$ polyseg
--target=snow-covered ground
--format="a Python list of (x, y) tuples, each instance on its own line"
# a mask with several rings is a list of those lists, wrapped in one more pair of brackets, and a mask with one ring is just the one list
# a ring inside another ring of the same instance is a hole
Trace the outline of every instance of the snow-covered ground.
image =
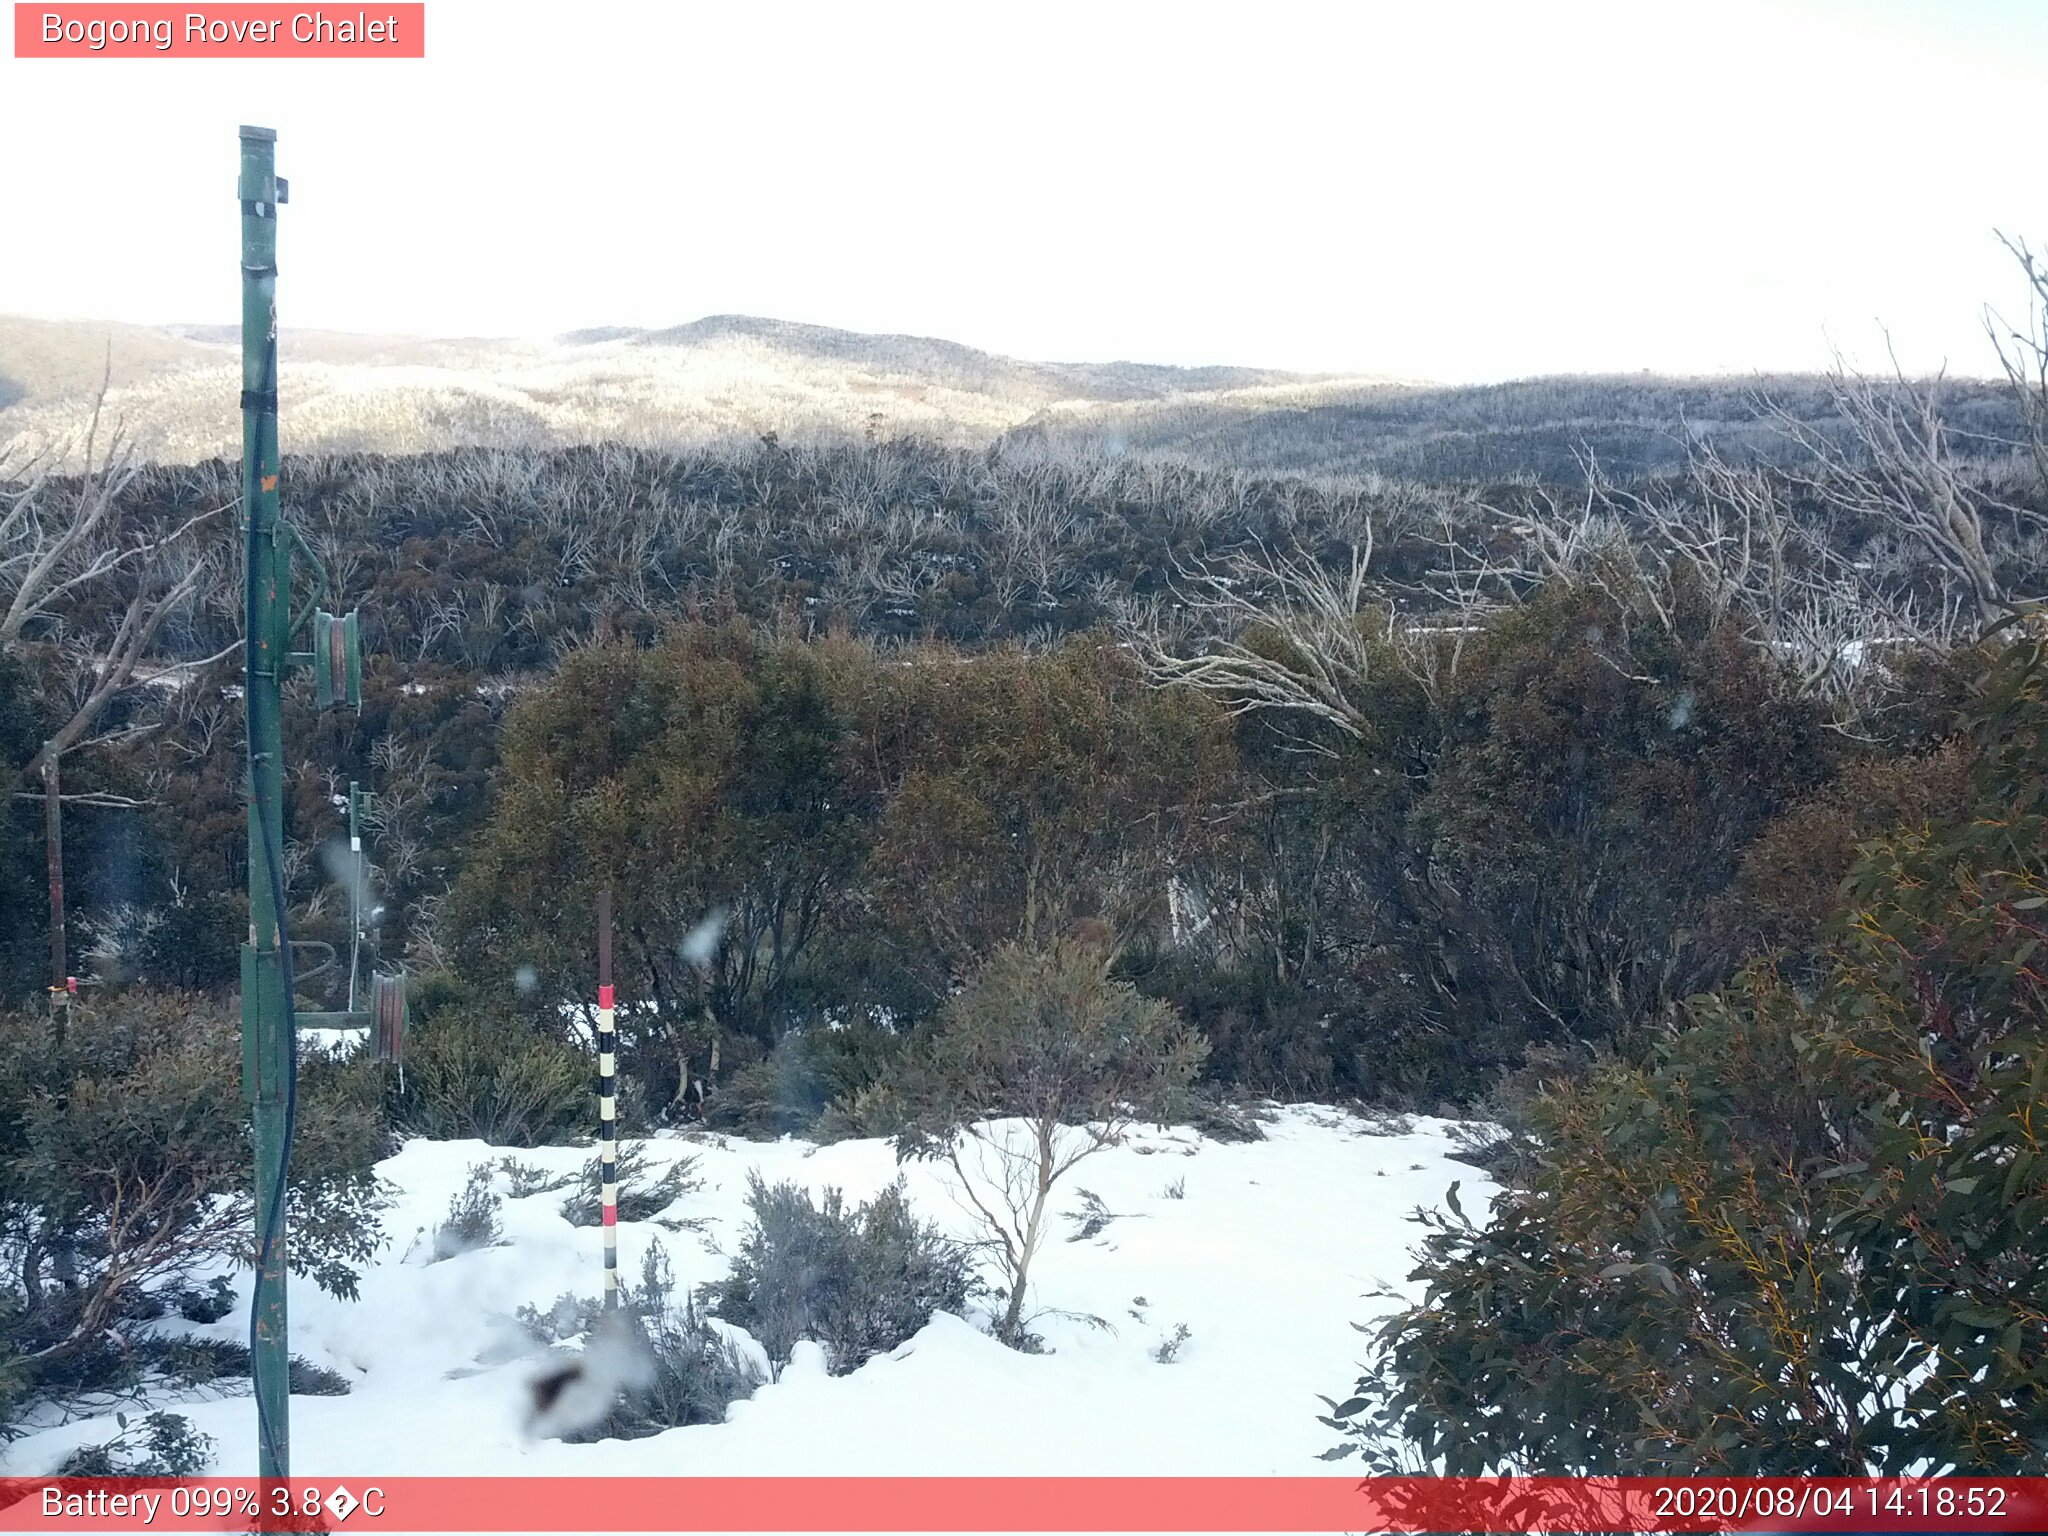
[[(1482, 1209), (1490, 1184), (1470, 1166), (1450, 1160), (1449, 1123), (1421, 1118), (1388, 1128), (1330, 1108), (1277, 1109), (1261, 1142), (1223, 1145), (1188, 1130), (1145, 1131), (1082, 1162), (1053, 1193), (1059, 1219), (1032, 1270), (1032, 1325), (1050, 1352), (1021, 1355), (982, 1332), (989, 1319), (941, 1316), (891, 1355), (834, 1379), (812, 1345), (721, 1425), (686, 1428), (643, 1440), (574, 1445), (528, 1437), (523, 1425), (536, 1352), (512, 1317), (517, 1307), (599, 1292), (599, 1229), (572, 1227), (559, 1213), (562, 1191), (503, 1202), (505, 1245), (431, 1263), (430, 1235), (474, 1165), (508, 1155), (477, 1142), (411, 1142), (379, 1170), (395, 1189), (383, 1247), (362, 1276), (360, 1300), (345, 1303), (295, 1279), (289, 1304), (292, 1351), (347, 1377), (349, 1395), (292, 1399), (292, 1468), (299, 1476), (445, 1474), (649, 1475), (926, 1474), (1301, 1474), (1326, 1470), (1315, 1456), (1333, 1443), (1318, 1395), (1348, 1392), (1366, 1340), (1352, 1327), (1391, 1305), (1367, 1293), (1404, 1283), (1417, 1230), (1408, 1216), (1462, 1179), (1469, 1211)], [(886, 1141), (755, 1143), (697, 1134), (648, 1141), (650, 1176), (689, 1153), (704, 1184), (663, 1213), (690, 1231), (639, 1221), (621, 1226), (621, 1268), (631, 1282), (651, 1241), (666, 1246), (679, 1290), (721, 1276), (745, 1226), (748, 1171), (868, 1198), (899, 1172)], [(239, 1395), (185, 1391), (166, 1403), (219, 1443), (218, 1475), (254, 1473), (254, 1408), (243, 1383)], [(114, 1437), (112, 1413), (33, 1433), (0, 1452), (0, 1472), (46, 1475), (75, 1447)], [(975, 1230), (941, 1168), (915, 1164), (904, 1171), (917, 1211), (964, 1238)], [(213, 1325), (165, 1324), (216, 1338), (246, 1340), (247, 1273), (237, 1277), (244, 1308)], [(587, 1147), (510, 1153), (555, 1174), (581, 1169)], [(1095, 1237), (1072, 1242), (1084, 1189), (1116, 1215)], [(1154, 1354), (1183, 1325), (1189, 1334), (1169, 1364)]]

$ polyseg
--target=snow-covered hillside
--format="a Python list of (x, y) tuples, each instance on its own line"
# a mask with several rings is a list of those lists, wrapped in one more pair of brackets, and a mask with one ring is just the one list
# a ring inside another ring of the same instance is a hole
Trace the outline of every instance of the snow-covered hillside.
[[(432, 1263), (431, 1233), (474, 1166), (506, 1155), (479, 1142), (412, 1142), (380, 1168), (397, 1195), (385, 1218), (387, 1240), (350, 1304), (295, 1281), (291, 1301), (292, 1351), (349, 1379), (349, 1395), (292, 1400), (293, 1470), (299, 1474), (1311, 1474), (1334, 1437), (1316, 1418), (1320, 1395), (1346, 1392), (1365, 1342), (1352, 1326), (1391, 1304), (1367, 1293), (1403, 1282), (1417, 1230), (1407, 1217), (1461, 1179), (1478, 1210), (1490, 1185), (1470, 1167), (1450, 1160), (1449, 1124), (1428, 1119), (1378, 1126), (1337, 1110), (1299, 1106), (1276, 1110), (1262, 1142), (1221, 1144), (1188, 1130), (1146, 1131), (1081, 1163), (1054, 1192), (1059, 1212), (1078, 1211), (1088, 1190), (1115, 1216), (1093, 1236), (1073, 1241), (1079, 1223), (1058, 1221), (1033, 1271), (1033, 1323), (1049, 1352), (1018, 1354), (983, 1333), (989, 1319), (942, 1316), (891, 1355), (835, 1379), (813, 1345), (720, 1425), (677, 1429), (646, 1440), (576, 1444), (532, 1440), (522, 1427), (539, 1349), (512, 1319), (516, 1308), (599, 1291), (599, 1231), (563, 1219), (560, 1191), (504, 1200), (505, 1244)], [(745, 1226), (748, 1171), (868, 1198), (899, 1171), (886, 1141), (752, 1143), (700, 1134), (647, 1142), (651, 1174), (694, 1152), (702, 1185), (662, 1214), (683, 1231), (644, 1221), (623, 1224), (620, 1262), (630, 1282), (651, 1241), (666, 1247), (679, 1287), (721, 1276)], [(253, 1407), (242, 1382), (234, 1394), (185, 1391), (166, 1403), (219, 1443), (219, 1474), (255, 1472)], [(112, 1415), (42, 1430), (5, 1448), (0, 1471), (47, 1474), (74, 1448), (114, 1437)], [(975, 1230), (939, 1168), (908, 1167), (909, 1196), (921, 1215), (966, 1238)], [(161, 1326), (227, 1339), (245, 1338), (247, 1275), (242, 1275), (243, 1309), (210, 1326), (174, 1321)], [(555, 1174), (581, 1169), (587, 1147), (511, 1154)], [(1155, 1356), (1184, 1325), (1188, 1335), (1165, 1364)]]

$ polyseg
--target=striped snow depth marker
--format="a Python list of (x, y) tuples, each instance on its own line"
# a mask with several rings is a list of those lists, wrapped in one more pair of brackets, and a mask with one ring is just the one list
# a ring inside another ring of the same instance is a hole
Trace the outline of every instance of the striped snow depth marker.
[(598, 1024), (597, 1029), (600, 1138), (600, 1198), (602, 1214), (604, 1277), (604, 1306), (607, 1311), (617, 1308), (620, 1293), (617, 1245), (617, 1177), (618, 1153), (616, 1123), (615, 1032), (615, 998), (612, 980), (611, 930), (611, 891), (607, 888), (598, 893)]

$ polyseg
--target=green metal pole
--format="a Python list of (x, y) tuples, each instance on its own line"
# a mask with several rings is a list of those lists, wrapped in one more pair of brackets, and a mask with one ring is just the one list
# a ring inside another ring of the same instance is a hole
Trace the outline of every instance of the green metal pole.
[(245, 703), (248, 739), (250, 934), (242, 956), (244, 1089), (250, 1102), (255, 1155), (257, 1268), (251, 1330), (254, 1393), (258, 1411), (260, 1476), (289, 1477), (288, 1369), (284, 1187), (297, 1052), (287, 993), (288, 958), (281, 949), (277, 889), (282, 883), (281, 702), (290, 628), (289, 555), (279, 529), (275, 282), (276, 224), (280, 187), (274, 171), (274, 130), (245, 126), (240, 129), (241, 260), (243, 313), (243, 496), (246, 513)]
[(350, 954), (346, 1008), (352, 1012), (358, 1008), (357, 991), (360, 946), (363, 935), (361, 916), (363, 869), (360, 817), (367, 798), (355, 781), (350, 781), (348, 794), (347, 813), (350, 846), (351, 914)]

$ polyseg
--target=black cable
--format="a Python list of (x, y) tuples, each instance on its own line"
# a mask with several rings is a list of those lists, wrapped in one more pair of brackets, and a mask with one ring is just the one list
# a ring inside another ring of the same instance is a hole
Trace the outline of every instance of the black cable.
[[(256, 803), (267, 878), (273, 904), (281, 978), (286, 1044), (285, 1104), (281, 1154), (268, 1219), (260, 1232), (256, 1259), (258, 1284), (252, 1289), (249, 1331), (253, 1391), (259, 1340), (261, 1278), (282, 1236), (290, 1159), (295, 1133), (298, 1058), (294, 998), (295, 987), (287, 925), (286, 899), (280, 852), (272, 832), (268, 808), (262, 804), (255, 737), (251, 730), (246, 743), (251, 799)], [(261, 1391), (255, 1391), (260, 1437), (274, 1464), (284, 1468), (288, 1448), (281, 1444), (280, 1427), (271, 1423)], [(257, 635), (245, 634), (245, 717), (257, 687)], [(254, 549), (245, 551), (245, 614), (254, 620), (259, 589)], [(277, 351), (274, 322), (265, 357), (263, 398), (275, 402)], [(268, 420), (274, 442), (275, 415), (259, 417), (255, 454), (258, 474), (264, 461), (264, 420)], [(289, 1391), (289, 1359), (286, 1355), (287, 1395)], [(282, 655), (272, 664), (283, 666)]]

